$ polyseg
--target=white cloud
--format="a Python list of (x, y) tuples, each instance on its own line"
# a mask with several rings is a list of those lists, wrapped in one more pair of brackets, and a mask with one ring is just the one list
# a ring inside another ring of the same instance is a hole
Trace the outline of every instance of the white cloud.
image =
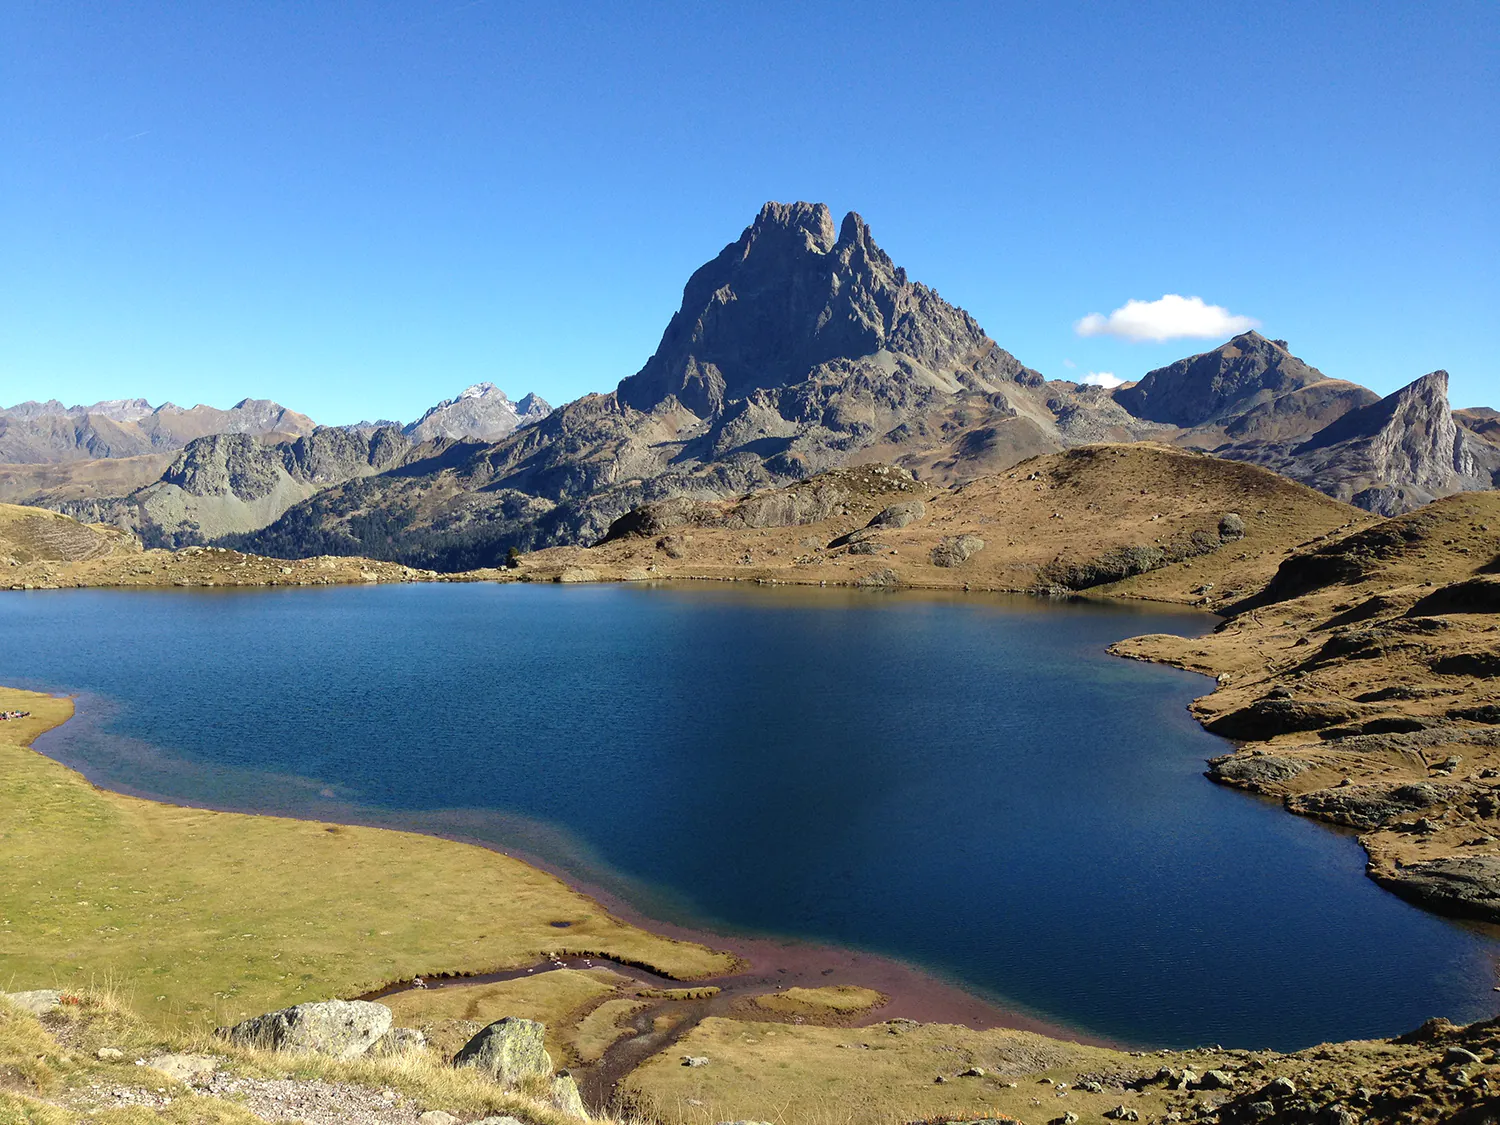
[(1070, 369), (1075, 369), (1077, 365), (1075, 362), (1070, 359), (1064, 358), (1062, 362), (1065, 368)]
[(1114, 388), (1122, 385), (1127, 381), (1109, 372), (1090, 372), (1080, 381), (1082, 385), (1097, 386), (1107, 388)]
[(1109, 314), (1091, 313), (1075, 323), (1075, 333), (1084, 337), (1107, 335), (1134, 341), (1163, 341), (1179, 338), (1210, 338), (1229, 337), (1260, 326), (1254, 318), (1232, 314), (1225, 307), (1206, 304), (1201, 298), (1168, 294), (1155, 301), (1131, 300)]

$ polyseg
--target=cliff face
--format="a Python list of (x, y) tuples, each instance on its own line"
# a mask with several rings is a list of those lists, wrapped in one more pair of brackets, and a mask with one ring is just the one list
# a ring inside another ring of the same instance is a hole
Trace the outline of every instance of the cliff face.
[[(767, 204), (738, 240), (693, 274), (686, 286), (681, 307), (667, 326), (658, 348), (642, 370), (619, 384), (619, 401), (641, 411), (653, 410), (671, 397), (702, 418), (721, 412), (729, 402), (805, 380), (826, 364), (888, 354), (901, 357), (946, 390), (957, 390), (960, 373), (971, 369), (977, 357), (997, 350), (973, 318), (907, 277), (875, 243), (865, 221), (851, 211), (837, 232), (825, 204)], [(1021, 368), (1010, 360), (1010, 376)]]
[(1447, 396), (1448, 372), (1436, 370), (1384, 398), (1347, 413), (1302, 442), (1228, 451), (1228, 455), (1260, 463), (1377, 514), (1391, 516), (1460, 491), (1494, 488), (1500, 468), (1500, 448), (1457, 422)]

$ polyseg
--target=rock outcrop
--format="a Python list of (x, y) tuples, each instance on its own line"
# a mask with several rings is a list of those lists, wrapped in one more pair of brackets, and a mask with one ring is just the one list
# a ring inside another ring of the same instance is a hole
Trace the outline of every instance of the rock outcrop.
[(239, 1046), (299, 1053), (313, 1053), (340, 1059), (352, 1059), (364, 1055), (391, 1030), (392, 1014), (389, 1008), (374, 1002), (333, 1000), (299, 1005), (246, 1020), (222, 1032), (229, 1041)]
[(157, 481), (118, 500), (65, 502), (57, 507), (79, 518), (134, 529), (148, 546), (182, 547), (260, 529), (278, 518), (286, 509), (328, 487), (395, 468), (414, 452), (410, 440), (395, 428), (358, 432), (340, 427), (321, 427), (290, 442), (267, 443), (245, 434), (216, 434), (189, 442)]
[(1256, 462), (1379, 515), (1396, 515), (1460, 491), (1493, 488), (1500, 473), (1500, 448), (1457, 422), (1447, 397), (1448, 373), (1435, 370), (1390, 395), (1346, 413), (1305, 440), (1221, 450), (1227, 456)]

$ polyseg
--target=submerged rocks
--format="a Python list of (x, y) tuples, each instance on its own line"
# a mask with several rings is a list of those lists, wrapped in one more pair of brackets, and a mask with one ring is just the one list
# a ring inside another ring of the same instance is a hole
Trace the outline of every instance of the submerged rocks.
[(512, 1017), (508, 1017), (488, 1025), (475, 1035), (454, 1057), (454, 1067), (477, 1067), (503, 1085), (513, 1085), (528, 1077), (546, 1077), (552, 1074), (553, 1062), (545, 1047), (545, 1026), (539, 1022)]
[(374, 1002), (334, 1000), (304, 1004), (254, 1017), (229, 1028), (224, 1034), (229, 1041), (239, 1046), (299, 1053), (313, 1053), (340, 1059), (351, 1059), (363, 1055), (390, 1030), (393, 1016), (389, 1008)]

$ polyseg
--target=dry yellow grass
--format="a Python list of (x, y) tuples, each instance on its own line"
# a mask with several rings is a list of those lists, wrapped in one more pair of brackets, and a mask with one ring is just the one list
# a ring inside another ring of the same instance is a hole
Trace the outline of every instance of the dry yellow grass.
[[(234, 1102), (199, 1093), (153, 1068), (133, 1066), (133, 1059), (167, 1051), (213, 1055), (222, 1071), (237, 1078), (311, 1081), (391, 1091), (423, 1107), (442, 1108), (461, 1115), (512, 1114), (530, 1125), (577, 1125), (530, 1091), (502, 1089), (474, 1068), (455, 1069), (429, 1051), (396, 1058), (338, 1061), (311, 1055), (293, 1055), (240, 1048), (206, 1034), (165, 1031), (140, 1020), (111, 993), (84, 991), (64, 1011), (41, 1020), (0, 1001), (0, 1125), (22, 1122), (50, 1125), (88, 1120), (121, 1125), (162, 1121), (191, 1125), (250, 1125), (262, 1120)], [(100, 1087), (167, 1096), (171, 1104), (98, 1109)], [(96, 1051), (107, 1045), (123, 1051), (121, 1061), (98, 1060)], [(612, 1125), (613, 1118), (595, 1118), (599, 1125)]]
[[(967, 1118), (1002, 1112), (1033, 1122), (1061, 1115), (1064, 1108), (1093, 1119), (1122, 1101), (1121, 1090), (1104, 1095), (1071, 1094), (1063, 1105), (1040, 1079), (1074, 1082), (1080, 1072), (1141, 1069), (1150, 1065), (1120, 1052), (1056, 1041), (1019, 1031), (976, 1032), (955, 1026), (890, 1024), (857, 1029), (842, 1029), (708, 1018), (682, 1038), (670, 1052), (651, 1059), (628, 1078), (628, 1088), (642, 1110), (672, 1125), (701, 1125), (729, 1120), (824, 1122), (828, 1125), (883, 1125), (952, 1115)], [(1143, 1112), (1161, 1105), (1158, 1098), (1131, 1094), (1127, 1100)], [(682, 1067), (681, 1055), (707, 1056), (707, 1067)], [(985, 1077), (957, 1077), (976, 1064), (987, 1070)], [(1045, 1089), (1042, 1109), (1031, 1103)]]
[[(606, 954), (686, 980), (731, 970), (734, 958), (698, 945), (663, 938), (621, 922), (559, 880), (514, 859), (477, 847), (408, 833), (172, 807), (98, 790), (78, 774), (28, 749), (31, 739), (72, 713), (68, 700), (0, 688), (0, 710), (30, 710), (33, 718), (0, 725), (0, 991), (114, 981), (145, 1016), (165, 1024), (200, 1026), (227, 1022), (296, 1002), (357, 994), (415, 975), (489, 971), (526, 965), (550, 951)], [(570, 920), (566, 936), (548, 923)]]

